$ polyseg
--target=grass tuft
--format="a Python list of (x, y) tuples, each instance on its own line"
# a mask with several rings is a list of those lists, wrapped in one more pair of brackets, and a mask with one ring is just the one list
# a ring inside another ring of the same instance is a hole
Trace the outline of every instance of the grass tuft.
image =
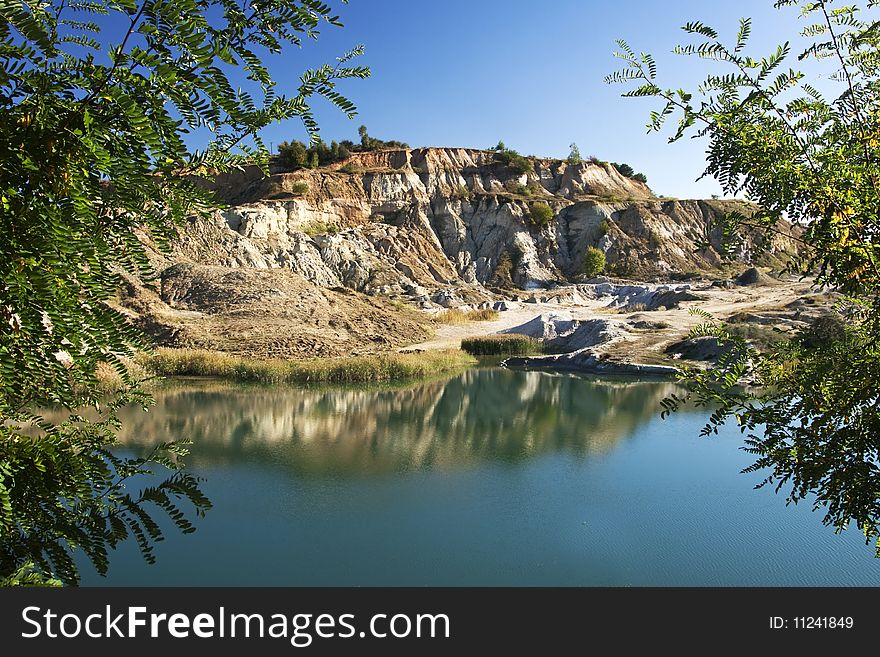
[(470, 322), (498, 320), (500, 312), (490, 309), (486, 309), (463, 311), (459, 309), (451, 309), (439, 313), (432, 318), (434, 322), (442, 324), (450, 324), (454, 325), (463, 324)]

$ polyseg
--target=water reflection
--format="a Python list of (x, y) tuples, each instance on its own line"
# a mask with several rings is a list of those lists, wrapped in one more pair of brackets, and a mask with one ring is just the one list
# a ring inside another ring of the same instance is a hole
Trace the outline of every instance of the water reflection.
[(674, 383), (586, 380), (575, 377), (487, 368), (470, 370), (448, 380), (424, 383), (401, 389), (324, 389), (240, 387), (202, 381), (155, 391), (156, 404), (147, 414), (136, 408), (124, 414), (120, 439), (124, 444), (144, 449), (162, 439), (189, 438), (195, 443), (188, 461), (192, 467), (249, 461), (271, 462), (302, 475), (378, 474), (423, 469), (462, 468), (481, 461), (516, 461), (557, 449), (583, 456), (608, 450), (657, 413), (661, 399), (677, 389)]

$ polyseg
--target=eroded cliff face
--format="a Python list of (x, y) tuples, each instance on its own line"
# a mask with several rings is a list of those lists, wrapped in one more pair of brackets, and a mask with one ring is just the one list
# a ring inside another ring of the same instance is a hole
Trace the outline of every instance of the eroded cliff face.
[[(578, 280), (588, 246), (605, 252), (609, 271), (629, 276), (661, 276), (685, 272), (713, 273), (726, 264), (719, 252), (721, 233), (712, 227), (724, 213), (745, 210), (742, 202), (657, 200), (646, 185), (623, 176), (611, 165), (534, 160), (532, 170), (520, 175), (493, 159), (493, 152), (462, 149), (410, 149), (358, 154), (341, 166), (264, 176), (256, 169), (218, 178), (212, 185), (232, 207), (208, 221), (194, 222), (182, 235), (179, 252), (198, 262), (229, 267), (288, 269), (323, 287), (343, 286), (370, 294), (402, 295), (427, 305), (451, 285), (479, 294), (481, 286), (507, 284), (526, 288)], [(531, 218), (531, 208), (545, 202), (553, 211), (553, 219), (541, 226)], [(782, 239), (766, 248), (763, 258), (782, 257), (792, 246)], [(746, 240), (732, 261), (747, 264), (752, 260), (755, 245)]]
[[(646, 185), (621, 175), (613, 165), (531, 159), (531, 169), (521, 174), (498, 162), (493, 151), (429, 148), (353, 154), (351, 160), (319, 169), (264, 175), (256, 166), (205, 182), (227, 206), (206, 219), (194, 219), (182, 227), (171, 256), (156, 257), (161, 282), (153, 292), (131, 293), (128, 306), (152, 315), (150, 327), (163, 343), (215, 347), (230, 351), (247, 351), (236, 346), (235, 335), (248, 335), (274, 346), (267, 353), (284, 354), (304, 346), (288, 347), (290, 328), (298, 323), (311, 326), (307, 349), (323, 355), (346, 354), (359, 348), (357, 324), (367, 326), (387, 348), (419, 339), (418, 322), (399, 305), (425, 309), (484, 304), (498, 299), (499, 289), (548, 287), (581, 280), (585, 251), (591, 246), (605, 252), (608, 272), (632, 278), (662, 278), (693, 272), (717, 276), (721, 269), (742, 269), (755, 258), (755, 242), (747, 238), (731, 261), (720, 257), (720, 232), (712, 227), (721, 214), (749, 209), (739, 202), (658, 200)], [(793, 244), (780, 237), (761, 251), (766, 263), (786, 256)], [(358, 305), (357, 321), (329, 324), (332, 315), (348, 304)], [(553, 213), (550, 221), (532, 219), (535, 204), (547, 204)], [(382, 332), (383, 315), (406, 330)], [(219, 322), (210, 336), (193, 327)], [(277, 335), (267, 328), (284, 315)], [(338, 340), (313, 340), (326, 335), (330, 328)], [(222, 290), (238, 286), (231, 297)], [(379, 298), (398, 305), (383, 307)]]

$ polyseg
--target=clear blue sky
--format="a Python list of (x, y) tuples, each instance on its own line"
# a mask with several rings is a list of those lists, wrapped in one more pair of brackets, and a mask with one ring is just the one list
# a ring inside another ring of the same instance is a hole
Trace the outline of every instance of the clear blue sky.
[[(689, 20), (701, 20), (733, 38), (740, 17), (753, 17), (752, 53), (765, 55), (786, 39), (796, 40), (800, 26), (795, 9), (773, 10), (773, 0), (659, 2), (646, 0), (628, 2), (488, 0), (473, 1), (355, 0), (338, 7), (345, 29), (325, 27), (318, 41), (307, 43), (303, 50), (289, 49), (272, 68), (283, 89), (294, 90), (301, 69), (328, 61), (360, 42), (367, 47), (362, 63), (372, 67), (373, 77), (365, 81), (347, 81), (342, 90), (358, 104), (359, 116), (351, 122), (324, 102), (316, 105), (324, 139), (357, 139), (357, 126), (364, 123), (374, 137), (405, 141), (414, 146), (490, 147), (500, 140), (525, 154), (565, 157), (574, 141), (584, 156), (595, 155), (604, 160), (626, 162), (646, 174), (655, 193), (684, 198), (705, 197), (720, 191), (714, 180), (695, 182), (704, 168), (704, 144), (689, 139), (668, 146), (665, 134), (646, 134), (647, 113), (655, 107), (651, 101), (620, 98), (623, 87), (605, 85), (602, 78), (617, 67), (615, 38), (625, 38), (635, 50), (652, 52), (659, 62), (661, 86), (695, 86), (706, 63), (670, 54), (671, 48), (687, 36), (678, 28)], [(306, 135), (300, 124), (289, 122), (266, 129), (264, 138), (274, 143)]]

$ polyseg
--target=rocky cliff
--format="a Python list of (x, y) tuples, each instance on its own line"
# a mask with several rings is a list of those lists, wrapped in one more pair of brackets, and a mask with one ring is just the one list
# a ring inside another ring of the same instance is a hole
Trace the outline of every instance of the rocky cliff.
[[(493, 151), (430, 148), (358, 153), (345, 162), (327, 167), (264, 175), (256, 166), (205, 182), (227, 206), (208, 219), (194, 219), (182, 228), (171, 257), (157, 259), (162, 284), (152, 297), (153, 324), (165, 326), (162, 341), (192, 343), (167, 326), (187, 319), (186, 311), (204, 323), (206, 316), (275, 312), (283, 305), (295, 323), (298, 316), (291, 308), (295, 297), (311, 298), (301, 314), (311, 322), (315, 308), (349, 302), (353, 292), (361, 305), (376, 305), (376, 299), (391, 299), (424, 309), (481, 303), (497, 298), (500, 289), (538, 289), (583, 280), (582, 266), (588, 246), (605, 252), (608, 272), (631, 278), (666, 278), (685, 274), (715, 276), (752, 262), (758, 250), (768, 265), (785, 257), (793, 245), (783, 237), (761, 246), (747, 237), (731, 260), (722, 257), (717, 219), (730, 211), (747, 212), (749, 208), (737, 201), (684, 201), (656, 198), (646, 185), (621, 175), (612, 164), (530, 159), (530, 169), (520, 174), (496, 159)], [(378, 334), (390, 345), (417, 338), (417, 329), (404, 330), (399, 340), (380, 330), (382, 319), (376, 319)], [(547, 205), (551, 213), (549, 220), (534, 209)], [(216, 346), (216, 340), (205, 339), (197, 346)], [(319, 323), (315, 332), (322, 335), (327, 327)], [(339, 352), (347, 353), (352, 344), (344, 343)], [(346, 327), (349, 333), (357, 333), (357, 324)], [(268, 352), (286, 353), (283, 346)]]

